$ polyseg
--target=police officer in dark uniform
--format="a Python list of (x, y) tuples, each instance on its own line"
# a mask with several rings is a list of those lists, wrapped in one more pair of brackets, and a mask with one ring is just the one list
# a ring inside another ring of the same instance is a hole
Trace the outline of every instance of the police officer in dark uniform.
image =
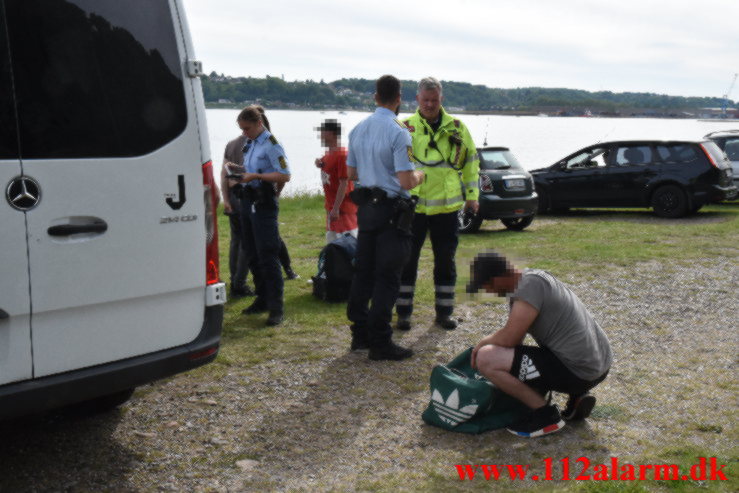
[(278, 227), (278, 209), (277, 187), (290, 180), (290, 172), (284, 150), (275, 137), (270, 133), (268, 121), (261, 106), (252, 105), (242, 110), (237, 119), (238, 124), (248, 139), (244, 148), (244, 172), (235, 179), (241, 185), (241, 210), (243, 237), (245, 249), (252, 265), (257, 296), (253, 304), (244, 310), (245, 314), (270, 312), (266, 324), (272, 326), (279, 325), (283, 319), (283, 282), (281, 265), (279, 260), (280, 242)]
[(352, 199), (358, 206), (358, 224), (359, 228), (356, 265), (347, 311), (348, 317), (352, 324), (352, 350), (369, 349), (369, 358), (375, 360), (400, 360), (412, 356), (412, 350), (393, 344), (391, 324), (392, 310), (399, 291), (401, 271), (410, 253), (411, 243), (410, 233), (414, 206), (408, 190), (418, 185), (423, 178), (423, 172), (416, 171), (412, 159), (411, 137), (405, 126), (396, 119), (401, 102), (400, 81), (391, 75), (386, 75), (377, 80), (375, 98), (377, 106), (375, 113), (358, 124), (350, 133), (347, 163), (349, 180), (358, 180), (357, 188), (352, 194)]

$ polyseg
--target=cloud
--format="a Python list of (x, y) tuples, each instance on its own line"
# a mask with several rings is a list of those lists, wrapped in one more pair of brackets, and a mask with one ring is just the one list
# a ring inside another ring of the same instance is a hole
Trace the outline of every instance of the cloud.
[(568, 87), (595, 90), (654, 92), (684, 95), (722, 95), (735, 72), (739, 71), (739, 31), (734, 27), (739, 13), (739, 2), (703, 0), (697, 8), (695, 2), (658, 0), (559, 0), (555, 2), (539, 0), (459, 0), (455, 3), (406, 0), (402, 2), (382, 0), (361, 3), (332, 0), (301, 2), (283, 0), (255, 3), (232, 0), (184, 0), (196, 48), (207, 69), (234, 75), (284, 75), (286, 79), (334, 80), (343, 77), (373, 78), (386, 72), (414, 80), (425, 75), (498, 87)]

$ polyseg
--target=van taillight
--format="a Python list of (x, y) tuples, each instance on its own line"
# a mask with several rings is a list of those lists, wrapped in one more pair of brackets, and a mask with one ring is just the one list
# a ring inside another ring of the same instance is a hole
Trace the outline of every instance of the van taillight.
[(703, 150), (708, 159), (712, 166), (718, 169), (720, 169), (718, 165), (712, 156), (708, 149), (705, 148), (703, 144), (700, 144), (701, 149)]
[(212, 163), (210, 160), (202, 165), (204, 191), (205, 211), (206, 239), (206, 284), (211, 285), (219, 282), (219, 255), (218, 246), (217, 215), (218, 193), (214, 178)]

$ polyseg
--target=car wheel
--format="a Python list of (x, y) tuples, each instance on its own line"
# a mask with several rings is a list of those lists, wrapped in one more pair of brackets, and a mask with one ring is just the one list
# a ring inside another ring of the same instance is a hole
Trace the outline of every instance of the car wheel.
[(500, 220), (508, 229), (516, 231), (520, 231), (524, 229), (532, 223), (534, 216), (525, 216), (527, 217), (511, 218), (504, 218)]
[(469, 233), (473, 233), (478, 231), (482, 223), (482, 219), (479, 215), (466, 211), (463, 207), (458, 213), (458, 231), (464, 234)]
[(687, 198), (681, 187), (674, 185), (664, 185), (657, 189), (652, 196), (651, 204), (655, 214), (661, 217), (670, 218), (678, 218), (684, 216), (688, 209)]

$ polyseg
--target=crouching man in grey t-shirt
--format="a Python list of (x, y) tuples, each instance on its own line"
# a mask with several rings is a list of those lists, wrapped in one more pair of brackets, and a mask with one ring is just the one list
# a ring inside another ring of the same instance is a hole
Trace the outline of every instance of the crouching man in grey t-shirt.
[[(504, 257), (492, 252), (478, 254), (471, 267), (471, 280), (467, 288), (468, 293), (483, 290), (510, 298), (510, 310), (507, 322), (503, 328), (482, 339), (473, 350), (471, 365), (503, 391), (527, 405), (533, 411), (521, 421), (507, 428), (513, 433), (525, 437), (539, 436), (560, 430), (565, 424), (563, 420), (583, 419), (589, 415), (595, 403), (595, 398), (587, 392), (605, 379), (612, 361), (610, 345), (604, 332), (576, 295), (563, 283), (545, 271), (533, 269), (517, 270)], [(556, 406), (547, 404), (543, 396), (549, 390), (566, 393), (570, 396), (562, 416)], [(531, 335), (539, 346), (521, 345), (527, 333)]]

